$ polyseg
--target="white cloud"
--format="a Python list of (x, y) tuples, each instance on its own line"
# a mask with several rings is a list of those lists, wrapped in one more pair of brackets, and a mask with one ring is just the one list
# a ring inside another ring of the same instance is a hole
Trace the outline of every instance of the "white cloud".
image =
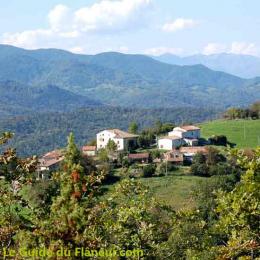
[(218, 43), (210, 43), (206, 45), (203, 50), (203, 54), (208, 55), (219, 53), (225, 52), (227, 47), (226, 46), (226, 45)]
[(196, 27), (194, 26), (198, 25), (198, 21), (196, 21), (192, 19), (189, 19), (179, 18), (171, 22), (166, 23), (162, 26), (162, 30), (166, 32), (177, 32), (175, 31), (186, 29)]
[(57, 32), (64, 31), (68, 31), (69, 28), (71, 28), (72, 15), (70, 10), (67, 6), (60, 4), (58, 5), (57, 5), (51, 10), (50, 11), (48, 15), (48, 19), (51, 30)]
[(49, 25), (49, 28), (45, 29), (27, 30), (22, 32), (12, 33), (6, 33), (2, 35), (2, 43), (30, 49), (55, 47), (56, 48), (61, 48), (73, 49), (73, 46), (82, 46), (87, 37), (91, 37), (90, 34), (98, 34), (99, 32), (106, 33), (126, 31), (132, 28), (139, 28), (145, 24), (144, 18), (146, 12), (151, 6), (152, 0), (118, 0), (114, 1), (110, 0), (103, 0), (99, 2), (86, 7), (83, 7), (76, 10), (73, 10), (66, 6), (61, 4), (57, 5), (51, 10), (47, 16)]
[(254, 55), (256, 55), (256, 56), (260, 54), (260, 50), (256, 45), (255, 43), (237, 42), (233, 42), (231, 45), (230, 52), (236, 54)]
[(151, 3), (151, 0), (128, 0), (114, 1), (104, 0), (89, 7), (85, 7), (80, 9), (75, 12), (75, 23), (76, 27), (83, 31), (102, 31), (111, 30), (113, 31), (118, 30), (122, 30), (126, 28), (134, 26), (137, 21), (143, 20), (144, 10), (150, 7)]
[(2, 43), (4, 44), (8, 44), (20, 47), (31, 49), (39, 48), (43, 47), (47, 39), (48, 41), (51, 39), (55, 36), (53, 32), (50, 30), (37, 29), (39, 30), (30, 30), (19, 33), (13, 33), (15, 34), (9, 33), (4, 33)]
[(156, 56), (159, 56), (163, 54), (168, 53), (172, 54), (179, 55), (183, 53), (183, 49), (181, 48), (166, 47), (160, 46), (162, 47), (155, 47), (144, 50), (144, 54)]
[(224, 53), (222, 52), (237, 54), (249, 55), (258, 56), (260, 55), (260, 48), (257, 47), (255, 43), (237, 42), (232, 42), (231, 44), (227, 45), (228, 44), (214, 43), (210, 43), (205, 46), (203, 50), (203, 54), (209, 55), (211, 54)]

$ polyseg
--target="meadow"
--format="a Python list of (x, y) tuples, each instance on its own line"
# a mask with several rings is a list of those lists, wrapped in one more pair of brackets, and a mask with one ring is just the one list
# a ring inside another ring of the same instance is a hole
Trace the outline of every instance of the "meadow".
[(206, 138), (216, 135), (225, 135), (229, 142), (236, 144), (236, 148), (254, 148), (260, 145), (260, 120), (217, 120), (213, 121), (210, 121), (200, 124), (201, 130), (201, 137)]

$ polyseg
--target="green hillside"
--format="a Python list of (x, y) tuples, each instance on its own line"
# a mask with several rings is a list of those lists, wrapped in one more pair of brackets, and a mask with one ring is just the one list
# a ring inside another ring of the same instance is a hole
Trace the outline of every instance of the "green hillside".
[(253, 148), (260, 145), (260, 120), (218, 120), (214, 121), (208, 122), (201, 124), (202, 132), (202, 137), (208, 138), (213, 135), (226, 135), (229, 141), (236, 144), (236, 148), (243, 148), (248, 147)]
[(196, 107), (213, 107), (224, 108), (232, 106), (244, 106), (249, 104), (260, 98), (260, 79), (243, 79), (223, 72), (211, 70), (203, 65), (181, 66), (173, 65), (162, 63), (144, 55), (129, 55), (111, 52), (94, 55), (78, 55), (60, 50), (51, 49), (43, 50), (26, 50), (4, 45), (0, 45), (0, 81), (5, 81), (12, 80), (29, 86), (36, 87), (56, 86), (78, 95), (87, 97), (107, 105), (129, 107), (156, 108), (166, 107), (171, 108), (191, 106)]

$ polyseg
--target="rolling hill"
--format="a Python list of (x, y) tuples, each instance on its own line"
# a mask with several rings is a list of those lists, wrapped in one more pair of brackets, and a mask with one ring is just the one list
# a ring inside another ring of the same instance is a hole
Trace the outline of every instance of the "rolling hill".
[(229, 141), (236, 144), (236, 148), (254, 148), (260, 145), (260, 120), (215, 120), (217, 121), (212, 121), (201, 124), (202, 131), (202, 136), (206, 138), (210, 137), (213, 135), (226, 135)]
[(149, 57), (142, 55), (129, 55), (118, 53), (104, 53), (96, 55), (77, 55), (65, 51), (53, 49), (39, 50), (27, 50), (5, 45), (0, 45), (0, 81), (13, 80), (32, 87), (39, 87), (44, 88), (48, 86), (54, 86), (97, 101), (108, 105), (117, 106), (150, 108), (169, 107), (208, 107), (212, 106), (220, 108), (232, 106), (244, 106), (260, 98), (260, 78), (248, 80), (244, 79), (222, 72), (213, 71), (202, 65), (186, 66), (171, 65), (157, 61)]

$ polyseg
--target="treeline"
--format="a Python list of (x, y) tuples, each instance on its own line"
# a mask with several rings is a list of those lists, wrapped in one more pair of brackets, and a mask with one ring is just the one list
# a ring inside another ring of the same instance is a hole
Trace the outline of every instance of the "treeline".
[(247, 108), (243, 109), (244, 108), (238, 108), (234, 107), (230, 108), (224, 113), (223, 117), (227, 119), (259, 119), (260, 117), (260, 101), (257, 101)]
[(218, 116), (219, 111), (214, 109), (190, 108), (185, 108), (169, 109), (165, 108), (159, 109), (141, 109), (129, 108), (107, 107), (100, 107), (96, 108), (89, 108), (76, 110), (72, 112), (62, 113), (38, 113), (28, 116), (22, 116), (4, 120), (0, 120), (0, 131), (4, 132), (8, 131), (16, 133), (11, 144), (16, 148), (19, 155), (24, 156), (29, 156), (33, 154), (40, 155), (46, 152), (66, 145), (66, 138), (70, 132), (74, 132), (78, 145), (83, 145), (93, 139), (99, 131), (109, 128), (119, 128), (123, 130), (127, 130), (130, 122), (137, 121), (140, 133), (144, 128), (148, 128), (154, 125), (156, 121), (169, 122), (176, 124), (188, 122), (199, 122), (214, 119)]

